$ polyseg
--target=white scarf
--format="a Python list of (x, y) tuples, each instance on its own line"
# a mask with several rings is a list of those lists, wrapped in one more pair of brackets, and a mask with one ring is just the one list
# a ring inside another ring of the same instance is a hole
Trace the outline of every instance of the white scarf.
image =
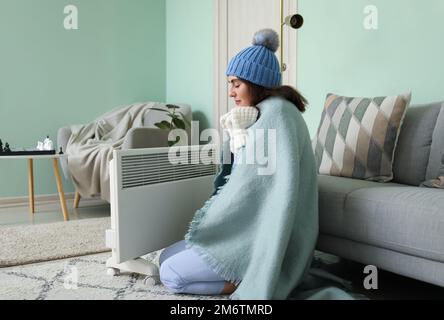
[(227, 130), (230, 137), (230, 148), (231, 152), (235, 154), (246, 144), (247, 128), (254, 124), (257, 120), (259, 112), (255, 107), (235, 107), (229, 112), (221, 117), (220, 122), (221, 125), (224, 130)]

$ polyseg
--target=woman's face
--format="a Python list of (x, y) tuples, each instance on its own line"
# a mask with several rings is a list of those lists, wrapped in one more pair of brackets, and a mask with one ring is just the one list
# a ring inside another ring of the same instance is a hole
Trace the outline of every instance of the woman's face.
[(250, 93), (250, 91), (248, 85), (234, 76), (230, 76), (229, 78), (228, 76), (228, 81), (231, 86), (230, 87), (229, 96), (233, 98), (236, 104), (236, 106), (240, 107), (245, 106), (252, 106), (252, 99)]

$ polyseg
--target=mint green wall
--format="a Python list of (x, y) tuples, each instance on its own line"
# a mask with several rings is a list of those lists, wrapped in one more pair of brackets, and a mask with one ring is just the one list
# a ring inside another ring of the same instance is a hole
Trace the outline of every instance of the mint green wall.
[[(298, 31), (298, 89), (309, 99), (310, 106), (304, 116), (312, 136), (316, 133), (326, 94), (330, 92), (353, 96), (369, 96), (392, 95), (412, 90), (412, 103), (425, 103), (433, 101), (444, 100), (444, 83), (441, 79), (444, 69), (442, 58), (444, 44), (441, 40), (444, 29), (442, 18), (444, 14), (444, 1), (440, 0), (376, 0), (370, 2), (366, 0), (298, 0), (299, 11), (305, 18), (305, 25)], [(213, 50), (213, 0), (167, 0), (167, 100), (172, 101), (189, 101), (198, 113), (198, 119), (206, 125), (211, 123), (213, 115)], [(368, 15), (363, 12), (366, 5), (376, 5), (379, 16), (379, 26), (377, 30), (364, 30), (363, 21)]]
[(191, 104), (193, 109), (193, 119), (200, 122), (200, 130), (209, 128), (213, 120), (213, 6), (213, 0), (166, 0), (167, 58), (167, 77), (166, 96), (168, 102), (182, 102)]
[[(298, 34), (298, 87), (310, 102), (310, 109), (305, 115), (311, 134), (315, 134), (318, 126), (326, 94), (330, 92), (352, 96), (370, 96), (393, 95), (412, 90), (412, 103), (424, 103), (444, 100), (444, 62), (443, 58), (444, 46), (442, 39), (444, 32), (444, 0), (372, 0), (298, 0), (299, 11), (305, 18), (305, 24)], [(375, 5), (379, 12), (379, 30), (364, 30), (363, 22), (366, 15), (363, 10), (368, 5)]]
[[(57, 128), (70, 123), (84, 123), (116, 106), (142, 100), (161, 100), (190, 103), (193, 107), (193, 117), (201, 122), (201, 130), (209, 127), (213, 119), (213, 0), (79, 0), (66, 2), (59, 0), (39, 0), (38, 5), (32, 0), (0, 0), (0, 138), (9, 141), (12, 146), (33, 146), (38, 138), (42, 138), (48, 133), (55, 139)], [(362, 0), (298, 0), (299, 11), (305, 18), (305, 24), (298, 32), (298, 88), (310, 102), (309, 111), (304, 115), (312, 135), (316, 132), (326, 94), (330, 92), (353, 96), (370, 96), (394, 94), (412, 90), (414, 103), (444, 100), (444, 83), (440, 77), (444, 72), (444, 65), (441, 61), (444, 44), (441, 40), (443, 32), (444, 0), (375, 0), (370, 2)], [(0, 197), (26, 195), (26, 162), (1, 160), (0, 165)], [(50, 164), (37, 162), (35, 168), (36, 194), (56, 193)], [(80, 14), (80, 30), (68, 32), (63, 29), (63, 6), (71, 3), (79, 6)], [(374, 31), (363, 29), (364, 7), (371, 4), (379, 9), (379, 29)], [(72, 191), (72, 186), (65, 181), (67, 191)]]
[[(55, 142), (57, 129), (68, 124), (85, 123), (115, 107), (143, 100), (164, 101), (166, 96), (165, 53), (165, 0), (158, 0), (0, 0), (0, 139), (9, 142), (12, 147), (32, 147), (48, 133)], [(0, 160), (0, 197), (27, 196), (26, 160)], [(50, 161), (35, 161), (35, 194), (53, 194), (57, 192)], [(70, 4), (77, 5), (79, 12), (79, 30), (68, 31), (63, 28), (64, 15), (63, 8)], [(64, 181), (66, 192), (74, 191), (71, 182)]]

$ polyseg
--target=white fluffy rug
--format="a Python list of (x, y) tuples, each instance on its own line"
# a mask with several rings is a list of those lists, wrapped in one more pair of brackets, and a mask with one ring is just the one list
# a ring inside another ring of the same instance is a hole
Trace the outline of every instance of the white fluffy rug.
[[(160, 285), (151, 286), (144, 283), (144, 276), (140, 275), (123, 273), (117, 277), (107, 276), (105, 263), (112, 253), (104, 253), (93, 255), (16, 267), (0, 269), (0, 300), (119, 300), (179, 300), (228, 299), (228, 296), (202, 296), (180, 295), (171, 294), (164, 286)], [(157, 264), (160, 251), (143, 257)]]
[(69, 221), (44, 224), (6, 227), (0, 227), (0, 267), (6, 267), (72, 257), (110, 251), (105, 245), (105, 230), (110, 228), (110, 217)]
[[(106, 270), (106, 260), (111, 256), (111, 252), (105, 245), (105, 230), (110, 228), (110, 218), (104, 218), (77, 220), (65, 222), (23, 226), (0, 227), (0, 300), (73, 300), (77, 299), (88, 300), (112, 300), (129, 299), (133, 300), (220, 299), (228, 299), (227, 295), (215, 297), (180, 295), (171, 294), (163, 285), (150, 286), (144, 282), (145, 277), (141, 275), (124, 273), (116, 277), (108, 276)], [(158, 265), (158, 260), (161, 250), (143, 257)]]

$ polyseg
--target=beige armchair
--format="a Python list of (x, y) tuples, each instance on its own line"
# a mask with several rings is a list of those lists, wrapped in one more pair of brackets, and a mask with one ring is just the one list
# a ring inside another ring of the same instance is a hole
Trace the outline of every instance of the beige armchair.
[[(153, 110), (147, 114), (143, 121), (144, 125), (143, 127), (135, 127), (129, 130), (123, 142), (122, 149), (134, 149), (147, 148), (168, 147), (168, 130), (163, 130), (156, 127), (154, 124), (165, 120), (168, 121), (170, 120), (166, 113), (157, 110)], [(71, 135), (71, 130), (70, 126), (59, 128), (57, 135), (58, 150), (60, 147), (65, 153), (68, 141)], [(185, 117), (191, 124), (192, 118), (192, 111), (191, 106), (184, 104), (175, 104), (181, 108), (179, 110)], [(61, 162), (61, 166), (66, 180), (71, 178), (68, 167), (68, 160), (65, 156)], [(81, 198), (80, 194), (76, 191), (73, 207), (78, 209), (80, 198)], [(189, 139), (189, 144), (191, 137), (191, 129), (188, 125), (186, 129)], [(167, 110), (166, 106), (164, 109)]]

